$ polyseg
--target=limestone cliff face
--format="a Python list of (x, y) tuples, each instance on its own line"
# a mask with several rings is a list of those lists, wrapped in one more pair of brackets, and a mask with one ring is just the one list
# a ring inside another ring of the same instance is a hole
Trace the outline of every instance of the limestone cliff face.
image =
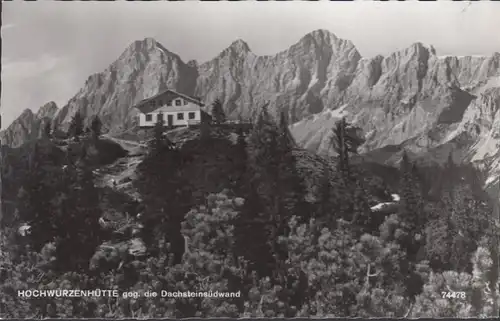
[(334, 34), (324, 30), (317, 30), (305, 36), (287, 50), (272, 56), (257, 56), (253, 54), (247, 44), (240, 40), (235, 42), (214, 59), (200, 66), (196, 92), (198, 96), (203, 97), (212, 102), (218, 95), (224, 101), (226, 109), (230, 115), (240, 114), (245, 117), (251, 116), (255, 111), (267, 101), (271, 102), (270, 111), (285, 110), (293, 121), (297, 121), (312, 114), (316, 114), (331, 105), (336, 105), (342, 99), (341, 94), (351, 82), (361, 57), (359, 53), (351, 42), (337, 38)]
[[(500, 53), (495, 53), (487, 57), (472, 57), (438, 56), (434, 47), (418, 43), (389, 55), (363, 58), (350, 41), (341, 39), (327, 30), (316, 30), (306, 35), (288, 49), (271, 56), (256, 56), (243, 40), (237, 40), (210, 61), (200, 64), (195, 61), (186, 62), (150, 37), (133, 43), (103, 72), (90, 76), (82, 88), (54, 117), (54, 123), (65, 129), (77, 109), (87, 116), (100, 115), (106, 129), (115, 134), (136, 126), (136, 111), (132, 108), (135, 103), (166, 88), (201, 97), (208, 105), (216, 98), (222, 99), (227, 115), (249, 117), (255, 114), (264, 103), (269, 102), (270, 112), (285, 111), (293, 122), (292, 132), (302, 145), (320, 153), (327, 152), (330, 129), (340, 117), (346, 117), (364, 132), (366, 142), (359, 151), (365, 152), (392, 146), (404, 147), (418, 154), (444, 150), (441, 146), (455, 146), (461, 149), (461, 159), (479, 162), (497, 152), (498, 129), (500, 124), (498, 105), (500, 82)], [(35, 136), (37, 131), (31, 131), (31, 125), (37, 117), (26, 112), (2, 134), (7, 144), (18, 144)]]
[[(498, 53), (489, 58), (475, 58), (437, 57), (433, 48), (417, 43), (406, 49), (395, 53), (385, 58), (381, 57), (361, 60), (354, 80), (344, 93), (345, 110), (347, 118), (363, 129), (368, 139), (362, 150), (369, 150), (389, 145), (398, 145), (412, 138), (424, 137), (412, 148), (416, 151), (444, 142), (462, 121), (464, 115), (482, 104), (481, 102), (471, 103), (476, 100), (476, 94), (500, 77), (499, 58)], [(302, 128), (308, 128), (307, 124), (301, 124)]]

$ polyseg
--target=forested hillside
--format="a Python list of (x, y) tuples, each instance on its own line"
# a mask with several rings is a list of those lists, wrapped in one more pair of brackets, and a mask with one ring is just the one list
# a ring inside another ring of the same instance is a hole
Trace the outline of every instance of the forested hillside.
[[(99, 117), (85, 122), (79, 112), (75, 115), (66, 137), (56, 137), (48, 127), (43, 138), (16, 149), (4, 149), (2, 163), (2, 197), (4, 201), (0, 271), (0, 318), (91, 317), (121, 318), (130, 317), (422, 317), (498, 317), (498, 228), (496, 206), (482, 189), (484, 185), (482, 173), (471, 167), (455, 164), (452, 158), (442, 167), (422, 167), (404, 152), (398, 169), (372, 163), (355, 153), (362, 141), (351, 132), (345, 119), (336, 124), (330, 145), (336, 157), (322, 157), (298, 148), (291, 137), (287, 117), (283, 114), (275, 120), (263, 107), (249, 131), (202, 123), (198, 128), (190, 128), (177, 135), (167, 134), (159, 123), (152, 131), (148, 149), (131, 175), (105, 185), (98, 183), (101, 173), (131, 156), (117, 144), (101, 135)], [(148, 291), (241, 292), (236, 298), (193, 297), (189, 298), (128, 298), (99, 296), (72, 298), (22, 298), (16, 292), (27, 289), (103, 289), (144, 292)], [(90, 124), (87, 132), (83, 128), (84, 123)]]

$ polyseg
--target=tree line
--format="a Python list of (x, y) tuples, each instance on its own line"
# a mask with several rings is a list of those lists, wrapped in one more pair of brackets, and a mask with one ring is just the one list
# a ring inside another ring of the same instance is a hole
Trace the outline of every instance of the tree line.
[[(481, 173), (471, 167), (455, 164), (451, 156), (445, 166), (432, 175), (412, 161), (407, 153), (403, 153), (399, 166), (400, 183), (394, 191), (401, 197), (394, 211), (381, 215), (371, 210), (373, 187), (367, 183), (368, 172), (352, 160), (363, 141), (344, 118), (332, 130), (331, 148), (336, 156), (324, 158), (319, 180), (311, 186), (304, 171), (303, 159), (290, 134), (286, 113), (273, 117), (265, 106), (260, 111), (250, 132), (238, 129), (236, 142), (229, 147), (233, 172), (228, 173), (230, 183), (222, 189), (210, 192), (201, 201), (193, 197), (195, 190), (184, 169), (193, 158), (189, 151), (200, 150), (202, 157), (218, 144), (226, 144), (209, 125), (200, 127), (199, 136), (190, 149), (177, 147), (166, 137), (162, 123), (155, 126), (149, 152), (137, 169), (137, 177), (133, 183), (141, 195), (141, 212), (142, 236), (148, 248), (148, 256), (142, 260), (132, 258), (120, 267), (91, 272), (86, 264), (96, 247), (109, 237), (95, 225), (100, 214), (99, 193), (83, 156), (69, 171), (54, 175), (48, 160), (34, 154), (32, 163), (34, 176), (23, 186), (18, 214), (21, 220), (33, 223), (33, 231), (28, 239), (29, 249), (18, 249), (19, 254), (2, 265), (8, 271), (11, 280), (1, 287), (3, 291), (31, 286), (42, 288), (118, 288), (124, 290), (241, 291), (242, 297), (224, 301), (213, 298), (149, 299), (116, 298), (105, 301), (101, 298), (81, 298), (67, 301), (51, 298), (35, 302), (7, 296), (0, 310), (10, 316), (157, 317), (469, 317), (498, 317), (498, 227), (495, 223), (496, 207), (482, 189)], [(443, 293), (467, 293), (462, 300), (443, 298)], [(86, 250), (72, 252), (77, 246)], [(20, 268), (11, 268), (15, 262)]]
[(101, 136), (103, 124), (99, 116), (97, 115), (93, 116), (89, 122), (89, 126), (85, 127), (85, 118), (80, 111), (76, 111), (70, 122), (68, 130), (64, 133), (60, 133), (56, 124), (51, 121), (47, 121), (44, 126), (43, 131), (43, 137), (52, 138), (60, 136), (64, 138), (72, 138), (76, 141), (79, 141), (80, 137), (85, 134), (87, 135), (91, 135), (92, 138), (96, 140)]

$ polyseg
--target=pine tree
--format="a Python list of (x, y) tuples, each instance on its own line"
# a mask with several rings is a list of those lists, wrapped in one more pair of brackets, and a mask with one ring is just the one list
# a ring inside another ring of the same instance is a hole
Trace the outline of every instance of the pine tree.
[(52, 123), (51, 125), (52, 125), (51, 133), (51, 137), (60, 138), (61, 133), (58, 132), (58, 128), (56, 123)]
[(142, 220), (144, 227), (143, 231), (144, 239), (149, 248), (155, 249), (157, 245), (154, 243), (155, 237), (158, 233), (163, 233), (173, 244), (173, 252), (176, 253), (176, 262), (180, 262), (184, 245), (184, 241), (180, 234), (180, 227), (184, 214), (190, 210), (192, 193), (191, 188), (183, 177), (182, 168), (183, 156), (179, 150), (170, 148), (166, 148), (162, 140), (157, 137), (156, 149), (145, 158), (138, 168), (138, 177), (134, 184), (141, 195), (142, 201), (145, 205)]
[(58, 268), (64, 271), (80, 271), (87, 270), (89, 266), (89, 261), (94, 254), (97, 247), (104, 239), (106, 235), (102, 231), (102, 229), (98, 222), (102, 214), (100, 203), (99, 191), (95, 185), (93, 173), (86, 157), (85, 147), (81, 153), (75, 163), (69, 165), (59, 177), (58, 183), (55, 187), (57, 194), (53, 199), (54, 205), (53, 219), (54, 233), (57, 241), (55, 255)]
[(249, 143), (250, 155), (250, 161), (254, 175), (253, 180), (265, 205), (267, 213), (274, 219), (279, 214), (278, 193), (278, 186), (280, 171), (279, 156), (280, 138), (276, 125), (265, 108), (264, 108), (259, 118), (257, 125), (251, 134)]
[(84, 130), (84, 119), (82, 115), (78, 110), (73, 117), (70, 124), (69, 130), (69, 134), (73, 137), (75, 141), (79, 141), (80, 136), (83, 134)]
[(305, 200), (306, 191), (304, 183), (297, 170), (297, 160), (293, 152), (295, 146), (295, 142), (292, 135), (289, 130), (288, 121), (283, 111), (280, 116), (278, 135), (278, 153), (274, 156), (278, 159), (279, 169), (279, 190), (281, 191), (280, 200), (283, 204), (283, 216), (295, 216), (303, 218), (305, 221), (309, 221), (309, 217), (304, 217), (308, 211)]
[(329, 217), (332, 213), (331, 214), (332, 209), (331, 202), (332, 192), (331, 175), (331, 171), (328, 164), (325, 164), (323, 170), (323, 171), (319, 185), (318, 200), (318, 217)]
[(242, 127), (238, 127), (237, 132), (237, 145), (241, 148), (245, 150), (246, 150), (247, 144), (243, 128)]
[[(266, 233), (265, 239), (260, 239), (256, 247), (258, 247), (264, 258), (261, 264), (269, 268), (269, 258), (278, 253), (277, 238), (281, 225), (285, 218), (280, 216), (283, 214), (283, 205), (280, 199), (283, 193), (279, 187), (280, 171), (279, 145), (280, 141), (279, 129), (271, 118), (267, 110), (267, 106), (263, 106), (255, 124), (248, 138), (248, 154), (247, 181), (249, 192), (242, 213), (243, 219), (252, 222), (260, 222), (261, 227), (251, 223), (252, 229), (260, 228), (262, 233)], [(249, 229), (242, 231), (238, 238), (241, 240), (246, 240), (251, 238), (250, 233), (257, 233)], [(251, 260), (256, 258), (243, 249), (246, 258)], [(276, 265), (276, 260), (272, 259), (273, 264)]]
[(51, 122), (49, 121), (48, 120), (44, 126), (44, 137), (49, 138), (53, 137), (52, 136), (52, 133)]
[(444, 190), (442, 196), (442, 202), (436, 207), (437, 219), (430, 221), (425, 231), (426, 241), (425, 246), (427, 257), (431, 264), (431, 267), (437, 271), (441, 271), (452, 270), (451, 250), (452, 250), (454, 241), (456, 228), (452, 218), (452, 213), (451, 209), (453, 205), (453, 190)]
[(247, 142), (242, 127), (238, 127), (237, 132), (237, 138), (235, 150), (235, 154), (237, 161), (236, 167), (236, 171), (238, 176), (234, 178), (234, 185), (233, 189), (238, 193), (236, 194), (244, 197), (248, 192), (246, 181), (247, 163), (248, 159), (247, 150)]
[(339, 171), (342, 175), (345, 182), (349, 181), (351, 177), (350, 160), (349, 153), (357, 153), (358, 147), (362, 144), (363, 140), (355, 133), (351, 127), (347, 122), (345, 118), (341, 119), (332, 130), (333, 134), (331, 144), (334, 150), (338, 155), (338, 165)]
[(102, 127), (102, 123), (99, 117), (97, 115), (92, 119), (91, 126), (91, 130), (94, 140), (98, 140), (101, 134)]
[(205, 119), (200, 122), (200, 140), (202, 141), (206, 141), (210, 140), (211, 136), (211, 124), (209, 120), (207, 119)]
[(279, 267), (281, 261), (286, 257), (286, 252), (277, 241), (279, 236), (287, 233), (289, 220), (294, 214), (306, 220), (309, 214), (309, 209), (305, 200), (305, 187), (296, 167), (296, 160), (293, 151), (294, 143), (289, 134), (286, 117), (281, 115), (279, 125), (274, 122), (265, 106), (262, 110), (250, 134), (248, 146), (250, 182), (252, 189), (256, 192), (258, 200), (249, 202), (249, 204), (258, 204), (260, 209), (253, 214), (260, 214), (263, 221), (267, 223), (269, 249), (275, 256), (275, 268)]
[(165, 138), (164, 136), (165, 130), (163, 122), (161, 119), (158, 119), (153, 129), (153, 136), (151, 141), (150, 142), (150, 148), (151, 148), (150, 152), (153, 154), (158, 154), (162, 152), (166, 145), (165, 142)]
[[(491, 260), (491, 268), (487, 276), (491, 291), (493, 293), (492, 297), (493, 305), (492, 309), (495, 317), (500, 317), (500, 302), (497, 301), (500, 300), (500, 229), (500, 205), (498, 201), (494, 201), (492, 208), (490, 220), (491, 223), (488, 229), (487, 238), (489, 241), (488, 247), (490, 250), (492, 262)], [(500, 187), (500, 180), (497, 185)]]
[(357, 179), (352, 196), (353, 204), (352, 222), (358, 231), (358, 237), (366, 233), (376, 233), (378, 229), (378, 226), (372, 225), (372, 214), (369, 206), (367, 200), (367, 195), (360, 181)]
[(361, 215), (366, 211), (366, 205), (357, 204), (356, 199), (362, 196), (360, 182), (358, 182), (358, 178), (353, 175), (353, 170), (350, 163), (350, 153), (356, 153), (361, 141), (350, 129), (350, 124), (343, 117), (332, 130), (333, 135), (331, 139), (331, 147), (337, 155), (337, 172), (339, 176), (339, 180), (342, 187), (338, 190), (339, 202), (338, 216), (353, 223)]
[(212, 107), (212, 117), (215, 123), (217, 124), (221, 124), (225, 122), (226, 120), (226, 116), (223, 109), (222, 102), (218, 98), (213, 102)]
[(422, 206), (423, 201), (420, 192), (419, 182), (415, 179), (415, 170), (405, 150), (402, 157), (401, 166), (401, 208), (399, 214), (404, 232), (407, 234), (402, 244), (410, 258), (413, 258), (418, 250), (419, 243), (416, 239), (418, 234), (422, 233), (423, 226), (420, 225), (421, 221), (421, 216), (423, 215)]
[(26, 223), (31, 226), (31, 232), (29, 236), (32, 248), (39, 251), (43, 245), (51, 239), (52, 231), (51, 213), (52, 209), (50, 202), (53, 190), (51, 184), (52, 175), (48, 171), (46, 164), (47, 161), (39, 147), (36, 143), (30, 157), (28, 174), (19, 195), (18, 206), (18, 217), (20, 221)]

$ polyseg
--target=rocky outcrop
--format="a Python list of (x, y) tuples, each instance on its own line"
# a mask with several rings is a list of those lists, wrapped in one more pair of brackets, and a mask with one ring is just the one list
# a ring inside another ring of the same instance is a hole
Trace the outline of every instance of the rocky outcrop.
[(58, 112), (58, 108), (54, 102), (50, 102), (39, 108), (38, 113), (33, 113), (30, 109), (26, 109), (6, 130), (0, 132), (0, 141), (2, 145), (6, 145), (12, 147), (17, 147), (30, 140), (40, 137), (44, 128), (46, 123), (52, 121), (54, 115)]

